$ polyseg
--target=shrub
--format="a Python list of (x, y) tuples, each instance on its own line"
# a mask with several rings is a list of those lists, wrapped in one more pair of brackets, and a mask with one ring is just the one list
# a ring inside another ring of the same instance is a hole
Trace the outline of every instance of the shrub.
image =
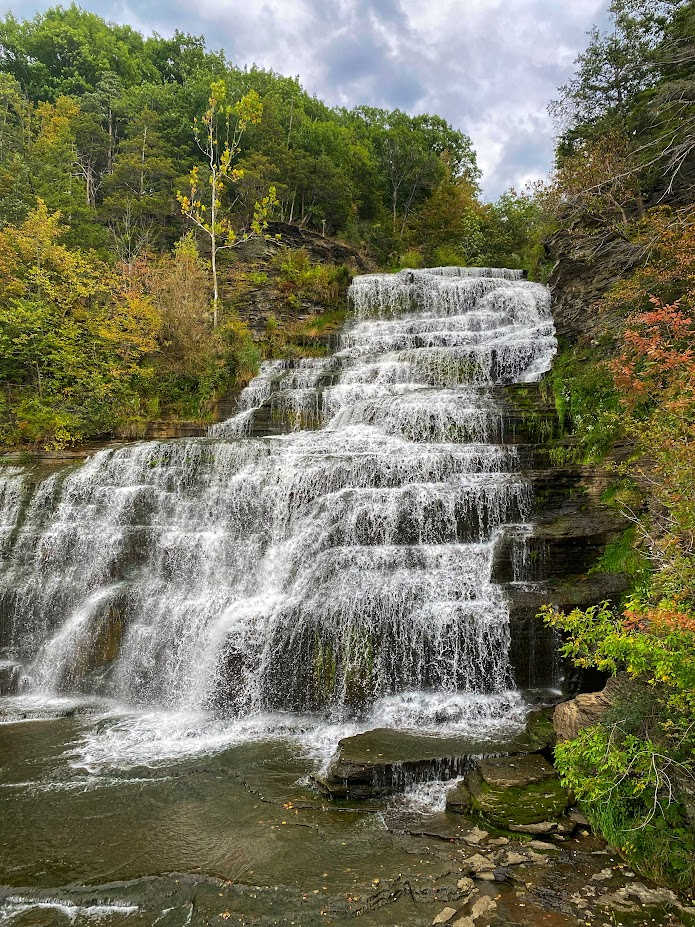
[(581, 730), (577, 738), (556, 747), (556, 763), (565, 784), (576, 794), (594, 824), (608, 841), (620, 849), (635, 867), (651, 877), (665, 879), (683, 888), (692, 884), (695, 877), (695, 835), (687, 817), (688, 794), (695, 783), (695, 614), (665, 600), (653, 607), (633, 596), (621, 613), (606, 603), (585, 609), (574, 609), (568, 615), (547, 605), (541, 613), (546, 622), (566, 635), (562, 653), (580, 667), (594, 667), (612, 674), (624, 669), (632, 678), (635, 697), (628, 703), (616, 705), (600, 724)]

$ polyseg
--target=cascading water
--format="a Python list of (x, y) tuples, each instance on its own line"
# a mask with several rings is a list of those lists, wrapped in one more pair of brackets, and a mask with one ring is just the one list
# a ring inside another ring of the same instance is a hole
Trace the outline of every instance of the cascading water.
[[(502, 591), (491, 580), (494, 547), (505, 526), (528, 521), (532, 495), (513, 445), (503, 445), (503, 414), (494, 398), (496, 386), (537, 380), (549, 367), (556, 347), (547, 288), (524, 280), (520, 272), (491, 269), (438, 268), (354, 278), (350, 293), (354, 314), (333, 356), (297, 363), (270, 361), (242, 395), (237, 416), (212, 428), (209, 438), (145, 443), (100, 451), (81, 467), (43, 479), (27, 501), (21, 473), (8, 473), (0, 487), (0, 641), (6, 658), (22, 663), (24, 689), (35, 696), (78, 692), (157, 713), (157, 736), (179, 716), (186, 734), (207, 724), (248, 737), (280, 730), (310, 733), (328, 722), (368, 727), (383, 724), (480, 733), (524, 717), (523, 699), (515, 689), (509, 662), (509, 613)], [(254, 437), (262, 412), (294, 429), (281, 436)]]

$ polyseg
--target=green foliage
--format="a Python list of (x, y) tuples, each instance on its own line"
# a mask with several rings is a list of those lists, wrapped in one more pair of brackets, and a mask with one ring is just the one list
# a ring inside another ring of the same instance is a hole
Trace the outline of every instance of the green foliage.
[(41, 202), (20, 226), (0, 231), (0, 379), (4, 387), (0, 432), (3, 442), (57, 447), (108, 433), (131, 433), (136, 423), (164, 412), (204, 418), (217, 394), (232, 385), (243, 385), (257, 370), (259, 359), (247, 325), (230, 315), (218, 334), (210, 332), (205, 269), (190, 236), (177, 244), (174, 254), (120, 276), (94, 255), (61, 244), (61, 219)]
[(558, 744), (555, 750), (555, 759), (564, 785), (574, 793), (593, 824), (613, 846), (617, 847), (636, 868), (655, 880), (669, 882), (682, 889), (690, 889), (695, 883), (695, 833), (689, 825), (682, 803), (675, 798), (674, 785), (678, 778), (688, 774), (686, 765), (666, 754), (654, 742), (640, 734), (630, 733), (621, 722), (610, 725), (603, 724), (583, 729), (574, 740)]
[(585, 462), (600, 461), (611, 448), (621, 433), (621, 417), (619, 396), (615, 386), (611, 369), (607, 361), (585, 357), (576, 348), (562, 351), (556, 358), (550, 378), (557, 413), (562, 427), (571, 430), (576, 441), (575, 458)]
[(651, 568), (648, 560), (637, 546), (637, 533), (635, 527), (629, 527), (619, 537), (608, 543), (602, 555), (589, 572), (624, 573), (631, 579), (631, 586), (644, 589), (650, 577)]
[(421, 268), (424, 264), (423, 256), (418, 250), (410, 249), (399, 255), (398, 260), (392, 269), (395, 271), (407, 268)]
[(454, 263), (477, 264), (485, 250), (483, 227), (483, 210), (475, 197), (476, 189), (469, 181), (454, 178), (448, 170), (443, 178), (413, 216), (410, 226), (410, 240), (418, 245), (422, 252), (425, 264), (437, 264), (441, 256), (458, 256)]
[(625, 612), (629, 617), (642, 616), (645, 624), (632, 624), (616, 613), (608, 602), (582, 610), (578, 608), (567, 614), (545, 605), (541, 612), (543, 619), (553, 627), (565, 632), (567, 639), (562, 647), (562, 653), (578, 666), (593, 667), (613, 674), (624, 667), (631, 675), (647, 677), (655, 683), (670, 687), (673, 699), (684, 698), (684, 704), (695, 703), (695, 636), (692, 631), (693, 620), (677, 611), (667, 602), (661, 603), (658, 610), (646, 610), (636, 601), (632, 601)]
[(347, 289), (351, 281), (351, 273), (345, 265), (333, 265), (313, 263), (305, 249), (283, 249), (272, 259), (272, 265), (278, 273), (280, 290), (291, 304), (293, 299), (303, 298), (327, 307), (337, 307), (345, 302)]
[(489, 206), (483, 218), (482, 230), (484, 237), (484, 250), (485, 262), (492, 266), (502, 266), (526, 269), (530, 279), (546, 282), (552, 266), (545, 251), (545, 240), (554, 227), (554, 222), (537, 195), (530, 191), (519, 193), (511, 188), (502, 194), (497, 201)]
[(566, 785), (573, 791), (593, 822), (610, 843), (618, 847), (636, 867), (653, 878), (664, 879), (684, 888), (693, 885), (695, 834), (688, 821), (686, 805), (695, 780), (695, 618), (666, 600), (652, 608), (634, 596), (620, 616), (608, 603), (564, 613), (546, 605), (541, 613), (546, 623), (564, 633), (563, 654), (580, 667), (594, 667), (613, 674), (624, 669), (634, 681), (628, 691), (599, 724), (580, 731), (578, 737), (556, 747), (556, 762)]

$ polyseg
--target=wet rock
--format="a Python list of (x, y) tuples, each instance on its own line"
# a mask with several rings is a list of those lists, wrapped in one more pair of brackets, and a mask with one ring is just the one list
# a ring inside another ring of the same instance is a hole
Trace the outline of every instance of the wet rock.
[(581, 729), (598, 723), (601, 719), (615, 704), (617, 700), (625, 696), (630, 684), (628, 674), (620, 674), (610, 678), (603, 689), (599, 692), (581, 694), (570, 700), (559, 704), (555, 708), (553, 716), (553, 724), (558, 740), (569, 740), (575, 738)]
[(551, 821), (547, 820), (523, 825), (514, 824), (510, 824), (508, 829), (513, 832), (531, 834), (554, 834), (558, 835), (563, 834), (571, 834), (574, 830), (574, 825), (566, 819), (562, 819), (558, 821)]
[(466, 814), (472, 810), (472, 796), (465, 782), (459, 782), (456, 786), (449, 790), (446, 796), (446, 810), (453, 813), (462, 814)]
[(473, 880), (467, 877), (463, 877), (457, 881), (457, 888), (465, 895), (470, 895), (474, 889), (474, 884)]
[(493, 847), (498, 847), (505, 846), (509, 844), (509, 838), (503, 837), (499, 837), (497, 838), (493, 838), (488, 841), (488, 844)]
[(591, 879), (593, 881), (606, 881), (612, 878), (614, 872), (609, 868), (603, 868), (600, 872), (592, 874)]
[(475, 811), (496, 826), (511, 829), (515, 827), (537, 826), (563, 815), (568, 802), (567, 792), (561, 786), (555, 770), (539, 753), (478, 760), (462, 781), (447, 796), (447, 809), (451, 811)]
[(526, 727), (526, 736), (533, 745), (535, 752), (541, 752), (546, 751), (555, 746), (557, 740), (553, 722), (553, 709), (542, 708), (535, 711), (530, 714), (527, 720)]
[(528, 861), (527, 855), (526, 856), (514, 851), (509, 851), (506, 855), (504, 859), (504, 863), (508, 866), (512, 866), (522, 864)]
[(453, 922), (452, 927), (475, 927), (473, 919), (469, 916), (465, 916), (460, 918)]
[(8, 660), (0, 660), (0, 696), (17, 694), (21, 677), (22, 667), (19, 663)]
[[(388, 728), (380, 728), (340, 740), (335, 754), (325, 775), (314, 779), (317, 785), (331, 797), (356, 799), (381, 796), (401, 791), (414, 782), (433, 780), (444, 780), (462, 775), (473, 766), (476, 757), (483, 755), (508, 754), (514, 756), (532, 753), (542, 744), (547, 744), (548, 725), (540, 725), (530, 731), (504, 741), (476, 741), (463, 737), (439, 737), (428, 735), (420, 735)], [(463, 804), (458, 810), (464, 810)]]
[(627, 896), (636, 898), (643, 906), (680, 906), (676, 894), (672, 891), (666, 888), (649, 888), (639, 881), (627, 886), (622, 890)]
[(536, 754), (531, 755), (508, 757), (496, 757), (479, 761), (476, 765), (476, 770), (486, 784), (494, 788), (509, 789), (516, 788), (556, 779), (555, 769), (541, 756)]
[(436, 915), (432, 922), (433, 925), (445, 924), (451, 921), (456, 914), (456, 910), (450, 907), (446, 907), (437, 915)]
[(590, 828), (590, 824), (586, 817), (577, 810), (572, 810), (568, 815), (569, 820), (582, 827)]
[[(487, 881), (491, 882), (498, 881), (495, 874), (495, 871), (491, 870), (485, 870), (476, 873), (476, 879), (483, 881)], [(500, 880), (504, 882), (504, 879)]]
[(542, 854), (536, 852), (532, 850), (527, 851), (527, 855), (529, 862), (539, 865), (544, 865), (548, 863), (547, 857)]
[(471, 909), (471, 917), (474, 921), (483, 914), (496, 910), (497, 904), (495, 900), (486, 895), (484, 895), (475, 901)]
[(402, 791), (411, 783), (433, 779), (445, 779), (457, 776), (470, 764), (471, 742), (461, 738), (442, 738), (408, 733), (386, 728), (380, 728), (340, 740), (325, 776), (315, 778), (316, 783), (333, 798), (367, 798)]
[(553, 852), (551, 851), (559, 852), (560, 848), (553, 844), (545, 841), (535, 840), (535, 839), (528, 842), (527, 846), (537, 850), (548, 852)]
[(639, 906), (629, 900), (625, 889), (620, 889), (613, 893), (608, 893), (601, 896), (597, 899), (597, 903), (602, 906), (610, 908), (621, 913), (637, 913), (639, 910)]
[(479, 854), (474, 854), (463, 862), (462, 867), (463, 871), (469, 873), (477, 874), (484, 871), (492, 872), (494, 865), (493, 861)]
[(488, 836), (488, 832), (479, 828), (476, 826), (463, 837), (464, 841), (469, 844), (476, 845), (478, 844)]

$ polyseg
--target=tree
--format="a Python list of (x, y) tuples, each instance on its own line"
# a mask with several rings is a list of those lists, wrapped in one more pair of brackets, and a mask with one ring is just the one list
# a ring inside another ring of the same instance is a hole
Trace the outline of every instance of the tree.
[(13, 75), (32, 101), (55, 101), (62, 95), (78, 96), (83, 93), (96, 90), (105, 72), (113, 73), (127, 86), (133, 86), (156, 76), (156, 71), (147, 57), (143, 37), (130, 27), (107, 23), (100, 17), (73, 4), (66, 8), (53, 7), (29, 20), (21, 21), (8, 14), (0, 24), (0, 68)]
[(630, 112), (636, 96), (654, 81), (652, 51), (659, 35), (657, 9), (668, 5), (654, 0), (612, 0), (610, 5), (611, 27), (605, 33), (596, 27), (591, 30), (588, 46), (575, 60), (576, 72), (573, 78), (559, 89), (559, 99), (550, 104), (550, 111), (564, 128), (570, 130), (569, 139), (575, 127), (582, 127), (582, 132), (604, 127), (607, 119), (622, 132), (626, 130)]
[(452, 179), (451, 172), (447, 169), (446, 175), (416, 213), (411, 226), (411, 233), (414, 243), (423, 249), (426, 262), (438, 264), (447, 251), (452, 260), (443, 263), (476, 263), (485, 247), (482, 230), (483, 220), (483, 210), (476, 200), (469, 182)]
[(148, 298), (123, 286), (112, 270), (95, 256), (61, 244), (62, 227), (59, 213), (51, 213), (41, 200), (20, 226), (0, 231), (0, 377), (12, 401), (13, 421), (9, 429), (11, 438), (57, 446), (113, 429), (117, 422), (139, 407), (138, 384), (149, 376), (144, 358), (155, 351), (160, 318)]
[(22, 93), (17, 81), (8, 74), (0, 72), (0, 189), (3, 193), (0, 197), (0, 226), (20, 220), (24, 215), (28, 204), (26, 196), (29, 185), (26, 157), (30, 142), (32, 106)]
[(103, 184), (104, 199), (100, 211), (107, 221), (117, 243), (134, 237), (152, 243), (161, 237), (167, 219), (175, 215), (176, 203), (171, 191), (176, 175), (174, 160), (169, 155), (159, 115), (146, 107), (127, 121), (125, 137), (120, 141), (111, 173), (105, 177)]
[(147, 270), (147, 287), (162, 317), (162, 327), (160, 335), (160, 350), (165, 361), (171, 368), (182, 371), (189, 375), (195, 375), (209, 362), (210, 346), (210, 336), (208, 320), (209, 298), (207, 274), (205, 264), (200, 258), (193, 233), (189, 231), (174, 245), (173, 254), (164, 256)]
[(441, 117), (425, 116), (411, 117), (398, 110), (390, 112), (368, 107), (362, 107), (354, 111), (355, 117), (364, 120), (376, 152), (385, 181), (391, 214), (393, 231), (403, 238), (410, 211), (424, 193), (432, 190), (443, 176), (448, 165), (454, 178), (467, 180), (475, 185), (479, 175), (469, 137), (454, 130)]
[(102, 245), (105, 237), (103, 228), (99, 226), (93, 206), (99, 179), (100, 128), (90, 114), (84, 114), (75, 100), (62, 96), (53, 104), (44, 102), (36, 107), (33, 120), (34, 134), (26, 156), (30, 169), (28, 199), (33, 205), (34, 197), (40, 197), (51, 211), (59, 211), (68, 227), (65, 231), (67, 241), (72, 245), (91, 247)]
[[(208, 105), (200, 120), (196, 117), (194, 125), (194, 135), (197, 146), (205, 158), (206, 177), (201, 182), (199, 166), (195, 166), (189, 176), (190, 189), (187, 195), (176, 193), (183, 215), (209, 238), (213, 281), (213, 326), (217, 327), (219, 316), (219, 295), (217, 265), (217, 256), (220, 251), (234, 247), (253, 236), (262, 234), (267, 227), (268, 216), (275, 202), (275, 190), (271, 187), (266, 197), (257, 203), (250, 229), (239, 233), (234, 229), (230, 217), (230, 207), (223, 204), (226, 182), (233, 184), (240, 179), (240, 172), (232, 167), (233, 159), (238, 155), (242, 136), (246, 128), (259, 122), (262, 114), (262, 104), (257, 93), (251, 90), (234, 105), (226, 104), (227, 88), (222, 80), (211, 83)], [(208, 193), (202, 190), (206, 181), (209, 188)]]
[(532, 279), (545, 280), (550, 268), (544, 245), (552, 226), (552, 218), (537, 191), (531, 188), (519, 193), (511, 187), (486, 209), (483, 227), (488, 263), (494, 266), (505, 266), (525, 268)]

